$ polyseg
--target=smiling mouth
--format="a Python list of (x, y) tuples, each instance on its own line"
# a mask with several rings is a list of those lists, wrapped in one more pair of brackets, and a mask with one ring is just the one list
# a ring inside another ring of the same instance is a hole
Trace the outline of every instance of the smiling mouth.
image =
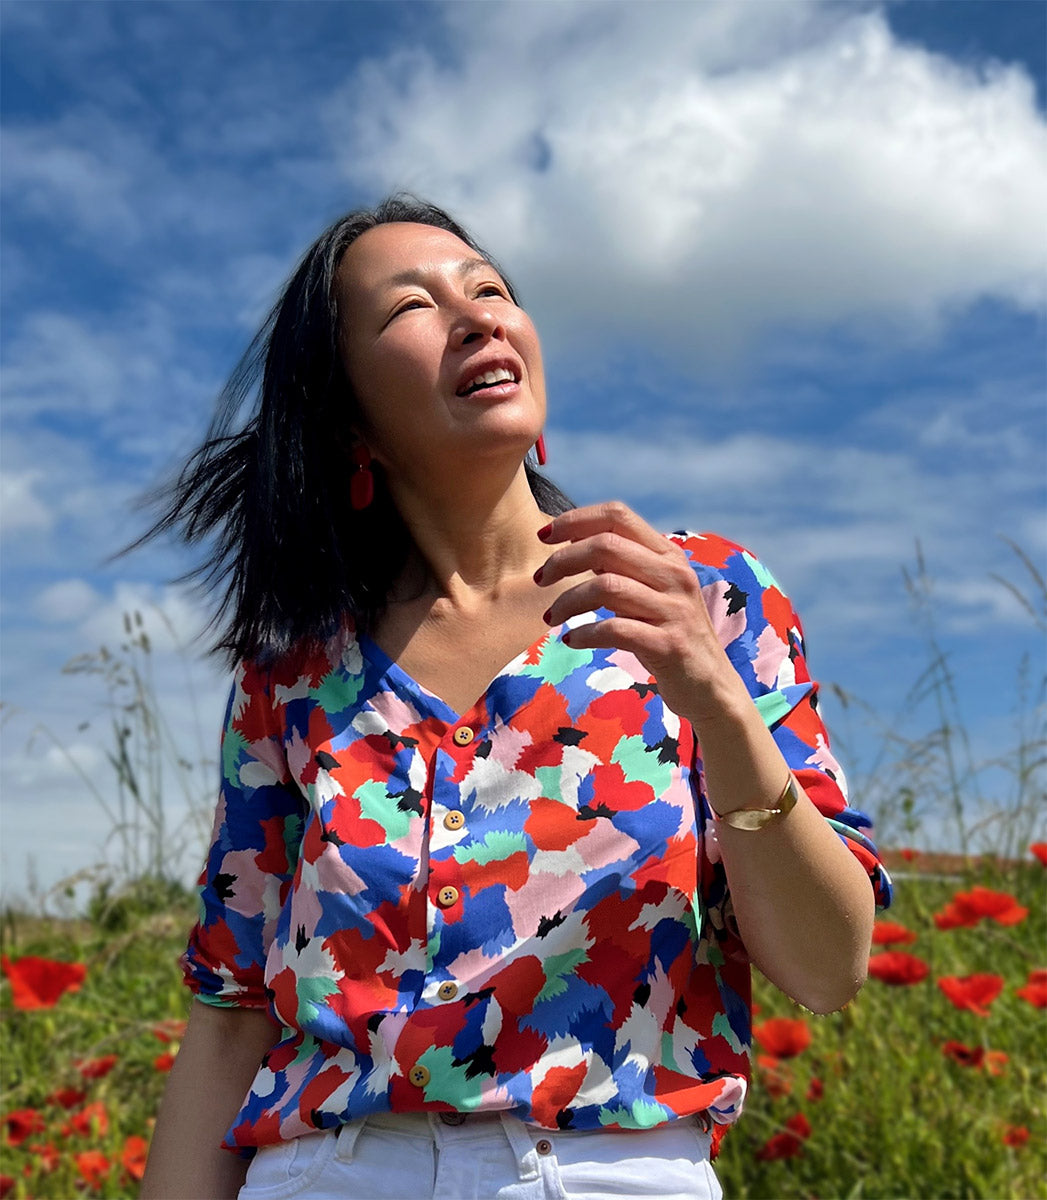
[(478, 375), (457, 391), (458, 396), (468, 396), (485, 389), (494, 387), (507, 383), (514, 383), (518, 382), (514, 373), (506, 368), (502, 367), (486, 371)]

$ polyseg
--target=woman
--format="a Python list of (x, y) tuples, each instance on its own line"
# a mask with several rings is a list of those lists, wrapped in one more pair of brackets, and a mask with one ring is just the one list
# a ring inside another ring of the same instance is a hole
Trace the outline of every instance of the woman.
[[(443, 211), (400, 197), (337, 222), (310, 249), (226, 394), (223, 415), (181, 478), (157, 527), (218, 540), (202, 573), (225, 588), (225, 649), (239, 662), (222, 746), (223, 786), (202, 887), (201, 916), (182, 964), (197, 1002), (160, 1112), (143, 1197), (402, 1197), (719, 1196), (709, 1162), (711, 1135), (738, 1117), (747, 1079), (750, 962), (801, 1004), (823, 1013), (847, 1003), (864, 979), (875, 902), (887, 903), (890, 885), (843, 794), (807, 676), (799, 623), (770, 574), (743, 549), (712, 535), (662, 535), (617, 501), (578, 509), (524, 460), (541, 439), (547, 404), (538, 336), (501, 271)], [(264, 357), (258, 407), (239, 433), (231, 425)]]

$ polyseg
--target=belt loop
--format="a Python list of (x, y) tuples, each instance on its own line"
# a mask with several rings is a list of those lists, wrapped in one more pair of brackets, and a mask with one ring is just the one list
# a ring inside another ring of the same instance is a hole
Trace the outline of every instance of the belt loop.
[(504, 1132), (517, 1159), (519, 1178), (522, 1182), (528, 1182), (539, 1178), (540, 1172), (538, 1153), (524, 1123), (507, 1111), (499, 1111), (499, 1116)]
[(356, 1142), (368, 1118), (364, 1116), (350, 1121), (340, 1126), (338, 1130), (334, 1131), (337, 1141), (335, 1152), (335, 1157), (340, 1161), (351, 1163)]

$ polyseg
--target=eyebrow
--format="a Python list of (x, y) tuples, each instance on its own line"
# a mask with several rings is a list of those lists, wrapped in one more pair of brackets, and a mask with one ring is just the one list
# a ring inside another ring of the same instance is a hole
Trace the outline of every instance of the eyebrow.
[[(424, 283), (426, 279), (432, 272), (423, 266), (406, 270), (389, 277), (384, 282), (386, 286), (400, 286), (419, 283)], [(482, 258), (471, 258), (460, 260), (450, 266), (454, 274), (461, 278), (483, 270), (488, 270), (497, 274), (496, 270), (490, 262)]]

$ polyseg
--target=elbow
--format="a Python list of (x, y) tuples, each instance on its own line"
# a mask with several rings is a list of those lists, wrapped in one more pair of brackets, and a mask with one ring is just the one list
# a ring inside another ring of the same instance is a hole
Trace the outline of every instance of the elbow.
[(853, 971), (847, 975), (820, 981), (808, 981), (802, 995), (793, 995), (793, 999), (816, 1015), (827, 1015), (841, 1010), (855, 998), (867, 979), (867, 971), (863, 963), (860, 970)]

